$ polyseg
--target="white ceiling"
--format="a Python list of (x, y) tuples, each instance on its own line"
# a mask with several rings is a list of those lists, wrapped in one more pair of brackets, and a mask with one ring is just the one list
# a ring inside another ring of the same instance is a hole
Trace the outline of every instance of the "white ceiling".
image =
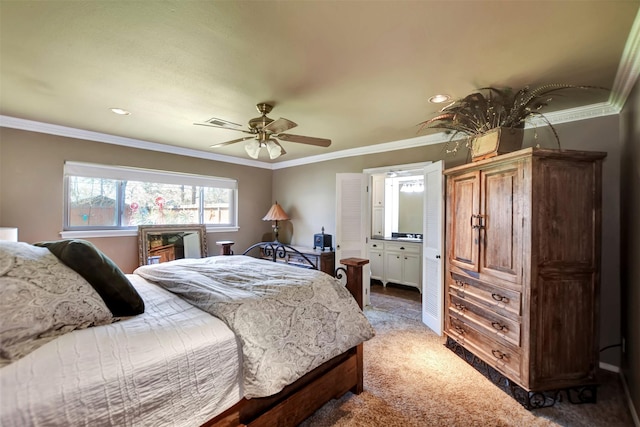
[[(254, 104), (269, 101), (276, 105), (269, 118), (285, 117), (299, 124), (290, 133), (332, 139), (329, 149), (282, 141), (287, 153), (275, 161), (285, 161), (371, 145), (420, 137), (417, 125), (439, 109), (426, 101), (433, 94), (446, 93), (458, 99), (485, 85), (518, 88), (531, 84), (560, 83), (608, 87), (613, 91), (585, 91), (554, 99), (547, 111), (604, 103), (614, 104), (624, 100), (638, 73), (638, 0), (548, 1), (427, 1), (0, 1), (0, 111), (4, 125), (14, 118), (247, 159), (241, 143), (211, 150), (210, 145), (246, 135), (242, 133), (192, 125), (196, 122), (215, 117), (246, 125), (248, 120), (259, 115)], [(116, 106), (132, 112), (129, 116), (116, 116), (109, 109)], [(259, 160), (270, 162), (264, 151)]]

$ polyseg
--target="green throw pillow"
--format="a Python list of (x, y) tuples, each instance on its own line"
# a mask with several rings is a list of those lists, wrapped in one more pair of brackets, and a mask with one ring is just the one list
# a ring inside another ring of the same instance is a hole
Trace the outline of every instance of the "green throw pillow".
[(118, 268), (116, 264), (90, 242), (78, 239), (50, 241), (34, 243), (35, 246), (45, 247), (65, 264), (74, 270), (90, 283), (101, 297), (114, 316), (120, 317), (136, 315), (144, 312), (144, 302), (122, 271)]

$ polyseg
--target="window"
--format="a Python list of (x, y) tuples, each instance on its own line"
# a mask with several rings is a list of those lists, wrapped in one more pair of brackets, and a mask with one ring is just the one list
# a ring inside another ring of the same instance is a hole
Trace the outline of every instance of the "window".
[(112, 230), (135, 229), (139, 225), (191, 224), (206, 224), (208, 231), (237, 229), (237, 181), (232, 179), (162, 171), (72, 162), (66, 162), (64, 167), (65, 201), (64, 231)]

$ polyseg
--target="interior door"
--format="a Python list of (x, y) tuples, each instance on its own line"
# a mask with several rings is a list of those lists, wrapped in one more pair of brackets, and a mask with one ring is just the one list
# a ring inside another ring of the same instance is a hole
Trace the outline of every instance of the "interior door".
[[(358, 173), (337, 173), (336, 178), (336, 264), (342, 259), (353, 257), (365, 258), (366, 234), (367, 222), (365, 216), (368, 211), (366, 203), (368, 199), (366, 195), (366, 175)], [(363, 304), (369, 304), (370, 278), (370, 269), (367, 263), (363, 276)]]
[(424, 201), (422, 266), (423, 282), (422, 307), (422, 322), (439, 335), (442, 335), (444, 317), (443, 312), (444, 286), (443, 267), (443, 209), (444, 195), (443, 162), (439, 161), (425, 167), (424, 178)]

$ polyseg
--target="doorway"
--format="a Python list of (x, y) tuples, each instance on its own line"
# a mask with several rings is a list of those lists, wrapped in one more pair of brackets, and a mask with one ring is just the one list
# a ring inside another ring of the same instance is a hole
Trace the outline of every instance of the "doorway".
[[(370, 260), (368, 284), (371, 304), (376, 304), (374, 296), (389, 295), (384, 304), (396, 301), (400, 307), (408, 303), (407, 309), (410, 313), (416, 301), (420, 303), (420, 319), (437, 334), (442, 335), (444, 278), (443, 273), (443, 208), (444, 188), (442, 176), (443, 161), (416, 164), (400, 165), (364, 170), (368, 184), (367, 240), (365, 249), (366, 257)], [(403, 213), (401, 193), (407, 193), (414, 198)], [(409, 229), (398, 219), (411, 217)], [(419, 201), (417, 210), (415, 202), (416, 194)]]

